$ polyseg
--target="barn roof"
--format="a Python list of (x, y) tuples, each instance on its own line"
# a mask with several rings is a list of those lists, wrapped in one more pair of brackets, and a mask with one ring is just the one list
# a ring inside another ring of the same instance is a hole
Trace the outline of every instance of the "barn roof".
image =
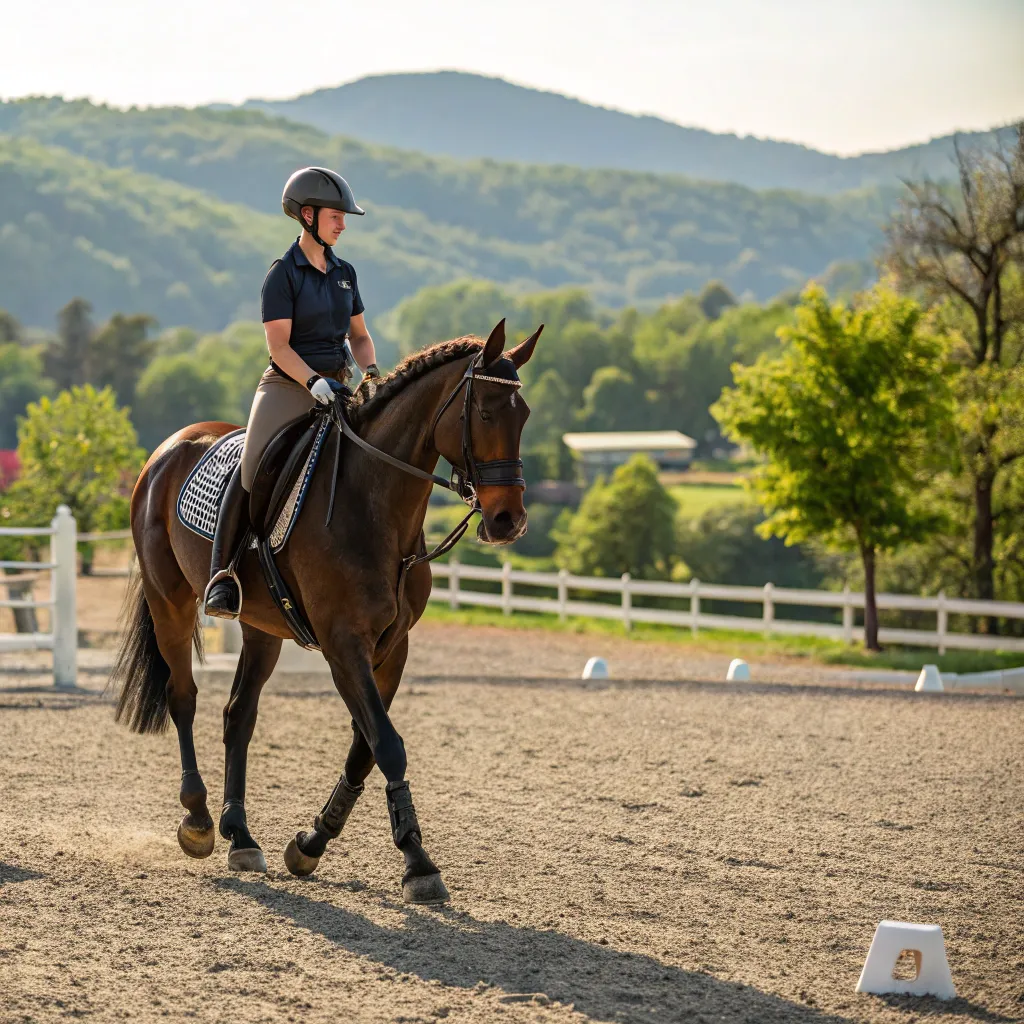
[(564, 434), (562, 440), (570, 449), (579, 452), (627, 450), (627, 451), (668, 450), (685, 451), (695, 449), (697, 441), (677, 430), (663, 431), (582, 432)]

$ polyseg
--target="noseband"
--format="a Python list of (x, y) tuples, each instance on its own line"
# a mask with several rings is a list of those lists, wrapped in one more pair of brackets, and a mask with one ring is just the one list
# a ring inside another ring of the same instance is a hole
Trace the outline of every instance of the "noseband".
[[(470, 420), (473, 382), (479, 380), (520, 388), (522, 383), (518, 379), (487, 376), (475, 372), (482, 358), (482, 352), (473, 357), (466, 370), (433, 419), (430, 434), (432, 445), (438, 421), (465, 386), (462, 420), (462, 453), (464, 469), (454, 465), (449, 479), (428, 472), (394, 457), (370, 444), (357, 434), (345, 418), (341, 401), (335, 401), (328, 406), (329, 414), (343, 434), (370, 455), (409, 474), (457, 493), (469, 507), (468, 513), (443, 541), (431, 552), (416, 556), (407, 556), (402, 563), (402, 577), (407, 569), (422, 562), (429, 561), (451, 550), (466, 531), (473, 515), (482, 511), (477, 493), (480, 486), (517, 486), (525, 488), (522, 459), (477, 461), (473, 455)], [(329, 524), (334, 502), (335, 473), (332, 485), (327, 520)]]

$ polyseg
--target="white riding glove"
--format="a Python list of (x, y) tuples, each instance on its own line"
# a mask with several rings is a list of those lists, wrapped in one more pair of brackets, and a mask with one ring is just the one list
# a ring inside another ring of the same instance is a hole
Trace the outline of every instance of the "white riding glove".
[(317, 402), (323, 405), (327, 405), (336, 401), (336, 393), (325, 378), (319, 377), (310, 388), (310, 392)]

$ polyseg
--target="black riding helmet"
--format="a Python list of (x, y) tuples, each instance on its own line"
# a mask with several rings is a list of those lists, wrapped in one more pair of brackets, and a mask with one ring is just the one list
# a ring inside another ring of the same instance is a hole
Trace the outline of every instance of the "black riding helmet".
[[(296, 220), (304, 227), (308, 229), (315, 240), (326, 248), (325, 244), (318, 234), (318, 217), (320, 208), (336, 209), (350, 214), (362, 215), (366, 212), (356, 204), (353, 192), (346, 180), (334, 171), (319, 167), (307, 167), (294, 172), (288, 180), (283, 190), (282, 205), (285, 214)], [(314, 207), (313, 221), (311, 227), (305, 224), (300, 211), (305, 206)]]

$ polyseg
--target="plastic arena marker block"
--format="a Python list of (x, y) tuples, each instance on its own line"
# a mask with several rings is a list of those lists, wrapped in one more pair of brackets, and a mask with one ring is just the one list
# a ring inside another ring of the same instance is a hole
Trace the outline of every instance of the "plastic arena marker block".
[(742, 659), (734, 658), (728, 667), (726, 681), (750, 681), (751, 676), (748, 663)]
[[(856, 991), (871, 994), (890, 994), (929, 995), (944, 999), (955, 999), (955, 990), (947, 959), (942, 928), (937, 925), (927, 925), (885, 920), (878, 923)], [(912, 953), (917, 967), (916, 977), (909, 979), (898, 979), (893, 975), (897, 962), (904, 951)]]
[(583, 670), (582, 679), (586, 680), (591, 679), (605, 679), (609, 678), (609, 672), (607, 662), (602, 657), (590, 657)]
[(916, 692), (943, 692), (944, 688), (941, 675), (936, 665), (932, 664), (925, 664), (922, 669), (916, 682), (915, 689)]

